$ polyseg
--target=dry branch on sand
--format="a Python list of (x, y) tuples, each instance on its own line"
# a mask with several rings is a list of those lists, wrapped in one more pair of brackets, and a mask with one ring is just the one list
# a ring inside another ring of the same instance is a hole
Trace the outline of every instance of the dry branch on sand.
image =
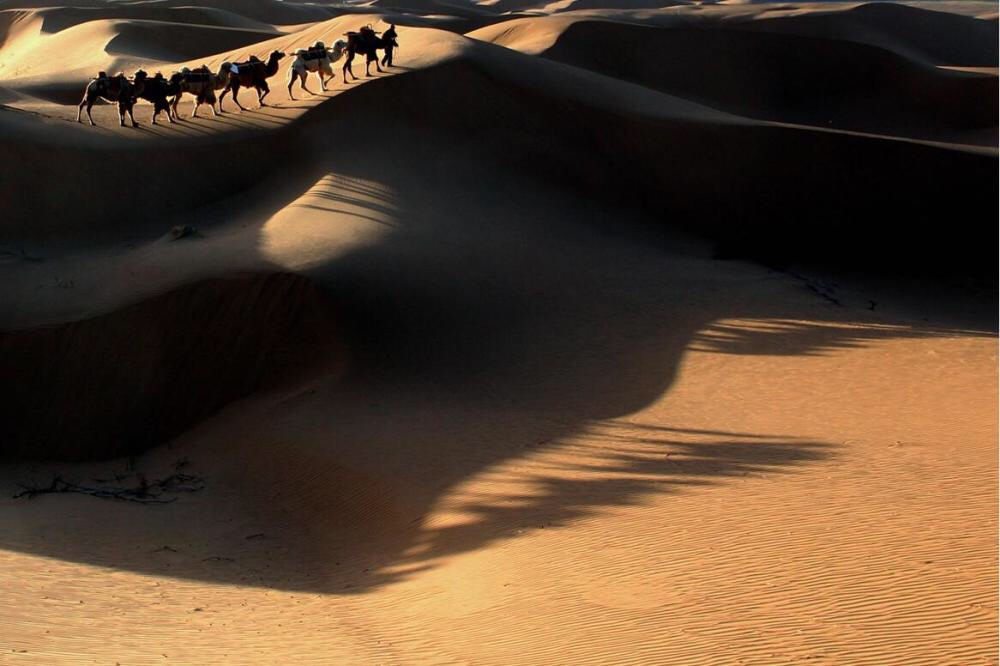
[[(112, 480), (94, 479), (98, 486), (85, 486), (66, 481), (60, 476), (54, 476), (49, 485), (44, 487), (20, 485), (23, 491), (14, 495), (14, 499), (25, 497), (29, 499), (39, 495), (62, 493), (70, 493), (83, 494), (101, 498), (148, 504), (166, 504), (177, 500), (177, 493), (198, 491), (204, 488), (204, 481), (196, 476), (180, 472), (176, 472), (170, 476), (150, 482), (140, 473), (136, 474), (136, 484), (132, 486), (115, 486), (107, 485)], [(119, 482), (132, 475), (116, 476), (113, 480)]]

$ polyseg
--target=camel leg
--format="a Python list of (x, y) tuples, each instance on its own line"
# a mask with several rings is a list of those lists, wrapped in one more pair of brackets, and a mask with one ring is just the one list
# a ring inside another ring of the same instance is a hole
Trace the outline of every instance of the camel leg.
[[(263, 108), (268, 105), (264, 103), (264, 98), (268, 95), (270, 91), (266, 81), (263, 81), (257, 89), (258, 95), (258, 99), (259, 107)], [(260, 91), (263, 90), (263, 93)]]
[(222, 104), (227, 93), (229, 93), (231, 89), (228, 83), (226, 88), (224, 88), (218, 99), (218, 104), (220, 113), (224, 113), (224, 109)]
[[(134, 101), (126, 106), (126, 110), (131, 121), (132, 127), (137, 127), (140, 125), (136, 121), (134, 117), (133, 109), (134, 105)], [(121, 119), (124, 120), (124, 113)], [(121, 123), (124, 125), (124, 122)]]
[(349, 81), (348, 80), (347, 75), (349, 74), (355, 80), (357, 80), (357, 76), (353, 74), (352, 63), (355, 55), (353, 51), (348, 51), (346, 60), (344, 65), (342, 69), (342, 74), (345, 82)]
[(247, 110), (242, 106), (238, 100), (238, 94), (240, 87), (239, 81), (232, 83), (226, 90), (224, 90), (219, 102), (220, 110), (222, 107), (222, 99), (225, 95), (226, 92), (230, 92), (233, 100), (241, 111)]
[(81, 119), (83, 107), (87, 104), (87, 97), (83, 98), (78, 106), (78, 110), (77, 123), (82, 122), (82, 117)]
[(88, 93), (81, 102), (78, 108), (78, 122), (80, 122), (80, 109), (85, 106), (90, 126), (95, 126), (91, 113), (91, 110), (96, 100), (97, 96)]
[(158, 110), (154, 110), (154, 115), (159, 112), (165, 112), (168, 119), (168, 123), (172, 124), (174, 121), (170, 111), (170, 107), (168, 102), (165, 100), (161, 100), (163, 101), (158, 102)]
[(300, 72), (296, 74), (301, 88), (306, 94), (313, 95), (312, 91), (307, 87), (307, 80), (308, 72)]

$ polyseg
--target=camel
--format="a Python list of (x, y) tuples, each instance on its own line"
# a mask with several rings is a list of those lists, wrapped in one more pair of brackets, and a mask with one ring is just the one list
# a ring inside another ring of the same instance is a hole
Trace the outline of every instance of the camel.
[(232, 92), (232, 98), (241, 111), (246, 109), (238, 102), (238, 94), (240, 87), (252, 87), (257, 90), (259, 107), (265, 107), (264, 99), (270, 92), (267, 79), (275, 75), (278, 69), (278, 63), (286, 54), (276, 50), (271, 52), (266, 63), (253, 56), (247, 62), (234, 64), (230, 66), (229, 80), (219, 98), (219, 108), (222, 112), (222, 102), (227, 92)]
[(151, 78), (147, 78), (143, 87), (138, 97), (151, 102), (154, 107), (152, 119), (152, 124), (157, 125), (157, 116), (160, 111), (166, 111), (169, 123), (174, 122), (168, 97), (178, 96), (180, 93), (179, 82), (174, 75), (168, 80), (163, 77), (162, 73), (158, 73)]
[(366, 55), (366, 76), (370, 77), (370, 63), (375, 62), (378, 72), (383, 72), (377, 54), (378, 49), (391, 49), (397, 47), (395, 26), (391, 25), (384, 35), (380, 37), (370, 25), (362, 28), (357, 32), (349, 32), (344, 34), (348, 37), (346, 53), (347, 57), (343, 69), (344, 81), (349, 73), (356, 81), (358, 77), (353, 74), (351, 64), (356, 54)]
[(296, 80), (300, 81), (301, 89), (310, 94), (314, 94), (306, 86), (307, 74), (316, 72), (319, 76), (321, 91), (326, 91), (326, 82), (333, 79), (335, 75), (331, 64), (341, 59), (347, 44), (344, 40), (339, 40), (328, 50), (322, 42), (318, 42), (312, 47), (308, 49), (300, 49), (296, 52), (296, 56), (289, 69), (287, 83), (289, 98), (295, 100), (292, 91), (292, 87)]
[(222, 89), (228, 84), (231, 64), (225, 61), (220, 67), (219, 71), (213, 74), (206, 64), (194, 69), (183, 68), (172, 76), (171, 80), (176, 77), (179, 88), (179, 92), (172, 101), (172, 108), (175, 118), (178, 118), (177, 111), (177, 105), (185, 93), (195, 96), (195, 102), (191, 117), (197, 117), (198, 108), (202, 104), (208, 104), (212, 111), (213, 116), (216, 115), (216, 98), (215, 91)]
[(85, 89), (83, 98), (79, 104), (77, 122), (82, 122), (81, 117), (84, 106), (91, 126), (95, 125), (91, 113), (92, 107), (98, 98), (102, 98), (110, 102), (117, 102), (120, 122), (120, 126), (125, 126), (125, 114), (129, 115), (133, 127), (138, 127), (133, 114), (133, 108), (136, 101), (142, 93), (148, 75), (142, 70), (137, 70), (130, 81), (123, 73), (119, 73), (113, 77), (108, 77), (105, 72), (100, 72), (97, 78), (92, 78)]

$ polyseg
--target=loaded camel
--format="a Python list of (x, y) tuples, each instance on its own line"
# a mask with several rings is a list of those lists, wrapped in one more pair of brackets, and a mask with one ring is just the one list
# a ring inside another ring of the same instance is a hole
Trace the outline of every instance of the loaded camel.
[(169, 122), (174, 122), (168, 97), (179, 96), (180, 92), (179, 84), (176, 73), (168, 80), (159, 72), (151, 78), (147, 78), (143, 87), (137, 96), (152, 103), (154, 107), (152, 119), (152, 124), (157, 125), (157, 116), (160, 111), (165, 111)]
[(231, 63), (222, 63), (218, 72), (213, 74), (206, 64), (194, 69), (183, 68), (172, 76), (171, 80), (176, 80), (180, 90), (171, 103), (174, 117), (177, 118), (177, 105), (184, 94), (190, 94), (196, 97), (191, 117), (196, 117), (198, 109), (201, 104), (208, 104), (212, 111), (213, 116), (216, 115), (216, 96), (215, 91), (223, 89), (229, 83), (229, 79)]
[(143, 70), (138, 70), (131, 81), (122, 72), (110, 78), (105, 72), (100, 72), (98, 77), (91, 79), (85, 89), (83, 98), (79, 104), (77, 122), (81, 122), (82, 111), (85, 105), (90, 125), (95, 125), (91, 113), (92, 107), (98, 98), (102, 98), (110, 102), (117, 102), (120, 122), (120, 126), (125, 126), (125, 114), (129, 115), (133, 127), (138, 127), (138, 123), (134, 120), (133, 109), (136, 101), (142, 93), (146, 83), (147, 75)]
[(370, 63), (375, 62), (378, 72), (383, 72), (378, 60), (377, 49), (387, 50), (387, 62), (391, 62), (391, 49), (398, 47), (396, 40), (396, 33), (394, 24), (381, 37), (370, 25), (362, 28), (357, 32), (349, 32), (344, 34), (348, 37), (346, 53), (347, 57), (343, 68), (343, 76), (346, 83), (348, 74), (356, 80), (358, 77), (354, 75), (351, 65), (356, 54), (366, 55), (366, 76), (371, 76), (370, 69)]
[(256, 89), (258, 96), (258, 102), (261, 107), (266, 106), (264, 99), (270, 92), (267, 79), (275, 75), (278, 69), (278, 62), (286, 55), (282, 52), (276, 50), (271, 52), (266, 63), (253, 56), (247, 62), (230, 65), (229, 80), (219, 98), (219, 108), (222, 112), (222, 101), (227, 93), (231, 91), (233, 100), (241, 110), (247, 110), (238, 102), (238, 92), (241, 87), (252, 87)]
[(333, 79), (335, 75), (331, 64), (341, 59), (348, 44), (343, 40), (339, 40), (328, 50), (322, 42), (317, 42), (312, 48), (296, 50), (295, 57), (288, 71), (287, 83), (289, 98), (293, 100), (292, 86), (298, 80), (303, 91), (313, 94), (306, 86), (307, 74), (317, 72), (320, 82), (321, 91), (326, 91), (326, 82)]

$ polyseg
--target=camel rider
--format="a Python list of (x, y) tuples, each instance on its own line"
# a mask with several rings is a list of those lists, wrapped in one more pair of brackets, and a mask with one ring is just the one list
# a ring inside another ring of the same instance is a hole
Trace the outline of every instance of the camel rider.
[(382, 64), (392, 68), (393, 64), (393, 51), (398, 45), (396, 39), (397, 35), (394, 24), (391, 24), (389, 29), (382, 34), (382, 38), (385, 44), (384, 49), (385, 53), (382, 60)]

